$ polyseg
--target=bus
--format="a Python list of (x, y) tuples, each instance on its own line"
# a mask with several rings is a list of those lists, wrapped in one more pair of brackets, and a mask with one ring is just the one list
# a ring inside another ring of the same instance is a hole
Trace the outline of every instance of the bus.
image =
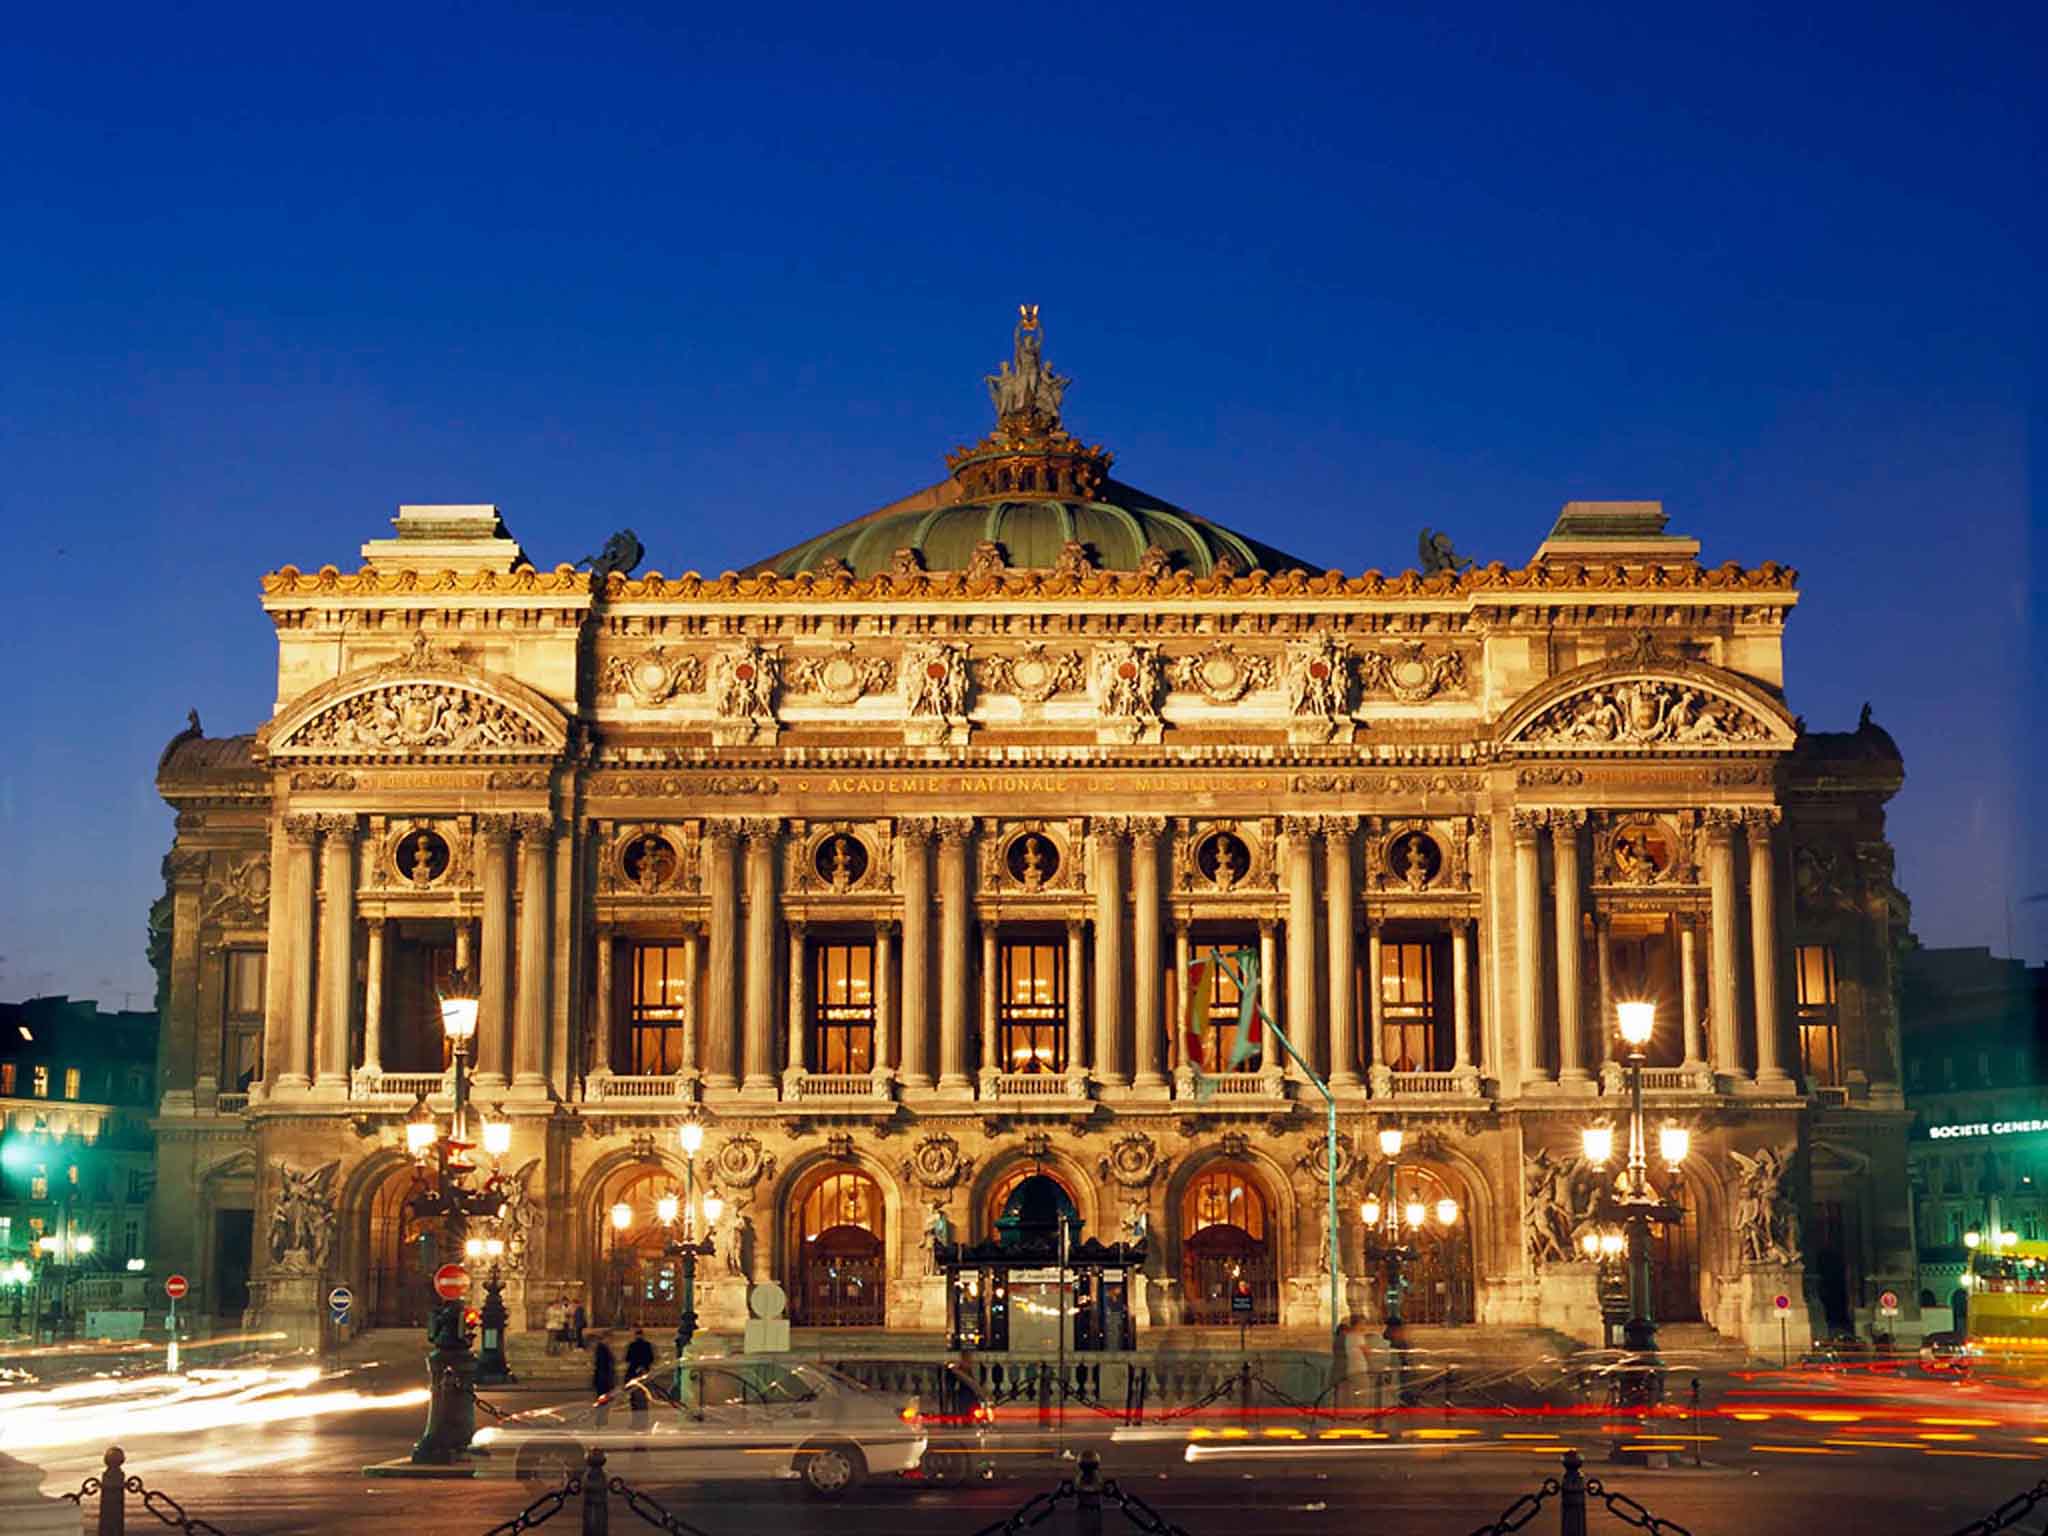
[(2048, 1374), (2048, 1242), (2021, 1240), (2015, 1232), (1970, 1233), (1966, 1241), (1970, 1258), (1961, 1282), (1968, 1293), (1965, 1320), (1959, 1328), (1965, 1359), (1974, 1364)]

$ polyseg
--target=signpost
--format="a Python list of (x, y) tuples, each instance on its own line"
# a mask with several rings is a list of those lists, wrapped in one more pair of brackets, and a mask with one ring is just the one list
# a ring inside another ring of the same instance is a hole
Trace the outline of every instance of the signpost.
[(1878, 1297), (1880, 1314), (1886, 1317), (1895, 1317), (1899, 1315), (1900, 1304), (1898, 1294), (1891, 1290), (1886, 1290)]
[(459, 1264), (447, 1263), (436, 1269), (433, 1278), (433, 1286), (437, 1296), (444, 1301), (456, 1301), (462, 1299), (468, 1292), (470, 1280), (467, 1270)]
[(1775, 1296), (1773, 1304), (1779, 1317), (1781, 1332), (1781, 1367), (1789, 1367), (1788, 1316), (1791, 1305), (1791, 1298), (1786, 1294), (1781, 1292)]
[(164, 1288), (170, 1303), (168, 1310), (167, 1325), (168, 1340), (167, 1351), (167, 1369), (172, 1375), (180, 1371), (180, 1354), (177, 1313), (177, 1302), (189, 1293), (189, 1282), (182, 1273), (173, 1273), (164, 1280)]

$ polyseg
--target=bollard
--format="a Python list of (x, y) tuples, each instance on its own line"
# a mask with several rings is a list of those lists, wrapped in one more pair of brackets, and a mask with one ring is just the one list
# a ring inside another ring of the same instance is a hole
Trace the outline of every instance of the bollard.
[(587, 1454), (582, 1480), (582, 1536), (608, 1536), (608, 1481), (605, 1470), (605, 1452), (593, 1447)]
[(97, 1528), (98, 1536), (125, 1536), (125, 1476), (123, 1472), (124, 1452), (117, 1446), (110, 1446), (104, 1453), (100, 1492), (101, 1498)]
[(1694, 1462), (1696, 1467), (1701, 1466), (1700, 1407), (1701, 1401), (1701, 1389), (1699, 1377), (1693, 1376), (1690, 1383), (1691, 1435)]
[(1581, 1473), (1581, 1459), (1576, 1450), (1566, 1452), (1563, 1458), (1563, 1475), (1560, 1486), (1561, 1536), (1587, 1536), (1585, 1483)]
[(1239, 1401), (1241, 1426), (1248, 1427), (1251, 1418), (1252, 1404), (1252, 1384), (1251, 1371), (1248, 1360), (1241, 1362), (1239, 1374)]
[(1075, 1486), (1075, 1516), (1074, 1529), (1078, 1536), (1099, 1536), (1103, 1529), (1103, 1489), (1099, 1457), (1094, 1450), (1081, 1452)]

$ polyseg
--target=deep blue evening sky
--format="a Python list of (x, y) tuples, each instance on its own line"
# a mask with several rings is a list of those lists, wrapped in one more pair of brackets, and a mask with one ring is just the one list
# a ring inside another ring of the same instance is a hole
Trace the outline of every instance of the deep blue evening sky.
[(1658, 497), (1711, 561), (1782, 559), (1804, 573), (1788, 643), (1791, 703), (1817, 728), (1850, 728), (1867, 697), (1909, 761), (1891, 823), (1921, 938), (2048, 954), (2047, 844), (2018, 805), (2048, 747), (2032, 692), (2048, 666), (2028, 450), (2038, 352), (2043, 38), (2038, 7), (1494, 7), (1076, 6), (648, 7), (648, 18), (589, 19), (502, 1), (462, 7), (32, 7), (13, 14), (0, 66), (0, 542), (14, 589), (5, 675), (13, 729), (0, 784), (0, 998), (50, 991), (146, 1001), (143, 927), (171, 820), (150, 786), (156, 754), (195, 704), (213, 735), (253, 728), (269, 710), (275, 653), (256, 578), (281, 563), (353, 565), (401, 501), (496, 501), (539, 565), (584, 555), (629, 523), (661, 571), (724, 570), (940, 477), (942, 451), (979, 434), (1018, 300), (1041, 302), (1073, 428), (1117, 450), (1121, 476), (1344, 571), (1411, 564), (1419, 525), (1441, 525), (1480, 558), (1526, 559), (1566, 498)]

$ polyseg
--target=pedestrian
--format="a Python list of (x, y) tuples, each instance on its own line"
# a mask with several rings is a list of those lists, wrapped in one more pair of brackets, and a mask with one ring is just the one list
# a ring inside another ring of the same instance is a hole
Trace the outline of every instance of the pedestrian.
[(550, 1357), (559, 1354), (565, 1331), (566, 1308), (562, 1297), (558, 1296), (546, 1305), (544, 1322), (546, 1337), (545, 1350)]
[(609, 1344), (609, 1334), (600, 1333), (596, 1336), (592, 1356), (593, 1363), (591, 1385), (595, 1400), (595, 1424), (602, 1428), (607, 1422), (611, 1398), (616, 1384), (615, 1360)]
[(645, 1380), (655, 1363), (655, 1350), (641, 1328), (635, 1328), (633, 1338), (627, 1347), (625, 1359), (627, 1387), (629, 1392), (633, 1427), (637, 1432), (647, 1429), (650, 1404)]
[(587, 1314), (583, 1302), (579, 1299), (573, 1306), (571, 1323), (573, 1327), (575, 1347), (580, 1351), (584, 1348)]

